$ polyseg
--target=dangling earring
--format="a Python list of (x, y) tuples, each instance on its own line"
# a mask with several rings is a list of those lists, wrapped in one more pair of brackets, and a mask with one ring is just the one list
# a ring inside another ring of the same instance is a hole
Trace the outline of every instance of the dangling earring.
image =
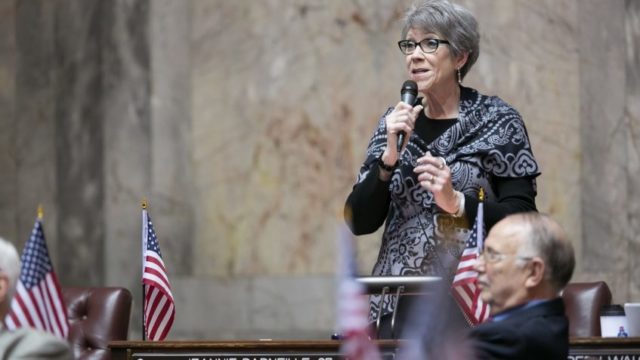
[(459, 68), (457, 69), (457, 73), (458, 83), (461, 84), (462, 84), (462, 81), (461, 72)]

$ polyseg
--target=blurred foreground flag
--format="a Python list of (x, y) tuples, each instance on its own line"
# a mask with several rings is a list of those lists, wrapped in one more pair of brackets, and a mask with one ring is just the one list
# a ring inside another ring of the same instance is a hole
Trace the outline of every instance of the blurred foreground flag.
[(370, 338), (370, 330), (368, 318), (369, 310), (369, 302), (363, 286), (355, 280), (356, 266), (353, 236), (347, 226), (342, 224), (339, 229), (338, 240), (339, 259), (337, 304), (338, 330), (343, 338), (341, 354), (350, 360), (381, 360), (381, 355), (377, 346)]
[(171, 290), (171, 287), (161, 255), (159, 244), (155, 233), (151, 219), (148, 214), (146, 208), (146, 204), (143, 204), (142, 217), (142, 279), (144, 295), (143, 310), (143, 318), (145, 338), (149, 340), (161, 340), (165, 339), (171, 328), (174, 320), (175, 312), (174, 301)]
[(25, 245), (21, 258), (21, 271), (15, 294), (12, 301), (10, 310), (5, 319), (5, 324), (8, 329), (14, 329), (22, 327), (29, 327), (47, 331), (65, 340), (69, 330), (68, 320), (59, 282), (53, 269), (45, 239), (42, 223), (42, 210), (39, 209), (37, 218), (30, 236)]
[(483, 192), (481, 191), (476, 220), (473, 226), (471, 235), (470, 235), (460, 259), (452, 285), (452, 291), (453, 295), (464, 314), (466, 318), (472, 325), (476, 325), (486, 320), (489, 316), (489, 305), (484, 302), (480, 296), (480, 290), (477, 285), (478, 275), (473, 268), (474, 263), (476, 262), (483, 245), (484, 234), (483, 205)]

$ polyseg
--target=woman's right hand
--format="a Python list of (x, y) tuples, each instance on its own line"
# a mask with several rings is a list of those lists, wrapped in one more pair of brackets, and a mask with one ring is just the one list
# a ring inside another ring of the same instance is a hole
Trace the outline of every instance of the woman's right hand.
[(416, 119), (423, 108), (422, 104), (414, 107), (401, 101), (397, 104), (392, 112), (386, 116), (385, 120), (387, 135), (387, 145), (382, 157), (382, 161), (389, 166), (395, 164), (399, 157), (399, 154), (397, 150), (398, 135), (401, 131), (405, 133), (402, 149), (406, 146), (413, 131)]

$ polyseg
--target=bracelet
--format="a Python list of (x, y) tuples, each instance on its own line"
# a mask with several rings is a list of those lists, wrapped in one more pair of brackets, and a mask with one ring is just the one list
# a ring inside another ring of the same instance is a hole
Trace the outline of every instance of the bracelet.
[(465, 211), (465, 197), (463, 193), (459, 191), (455, 191), (455, 193), (458, 199), (458, 209), (455, 214), (452, 215), (456, 217), (461, 217), (464, 215)]
[(399, 163), (399, 159), (397, 160), (395, 164), (390, 166), (385, 164), (383, 160), (382, 159), (382, 154), (378, 157), (377, 162), (379, 167), (384, 170), (388, 172), (392, 172), (398, 167)]

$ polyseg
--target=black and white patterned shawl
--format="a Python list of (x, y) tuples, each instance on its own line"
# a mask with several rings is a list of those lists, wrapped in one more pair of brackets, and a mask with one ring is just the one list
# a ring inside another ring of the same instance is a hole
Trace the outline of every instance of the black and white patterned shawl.
[[(432, 194), (421, 187), (413, 170), (418, 159), (428, 151), (433, 155), (444, 157), (451, 170), (453, 188), (470, 196), (477, 196), (481, 186), (485, 192), (485, 200), (491, 201), (496, 198), (491, 185), (492, 177), (535, 177), (541, 173), (533, 155), (525, 126), (518, 112), (499, 97), (479, 94), (475, 89), (462, 87), (458, 121), (430, 144), (426, 143), (414, 133), (402, 155), (400, 167), (393, 173), (390, 184), (391, 201), (377, 261), (372, 272), (374, 276), (395, 276), (428, 275), (441, 276), (450, 281), (469, 233), (468, 226), (465, 219), (457, 219), (441, 212), (435, 204)], [(363, 180), (386, 146), (385, 116), (390, 112), (391, 107), (380, 120), (368, 147), (367, 156), (358, 176), (358, 182)], [(371, 319), (376, 319), (379, 298), (372, 297)], [(385, 297), (383, 314), (392, 311), (392, 297)]]

